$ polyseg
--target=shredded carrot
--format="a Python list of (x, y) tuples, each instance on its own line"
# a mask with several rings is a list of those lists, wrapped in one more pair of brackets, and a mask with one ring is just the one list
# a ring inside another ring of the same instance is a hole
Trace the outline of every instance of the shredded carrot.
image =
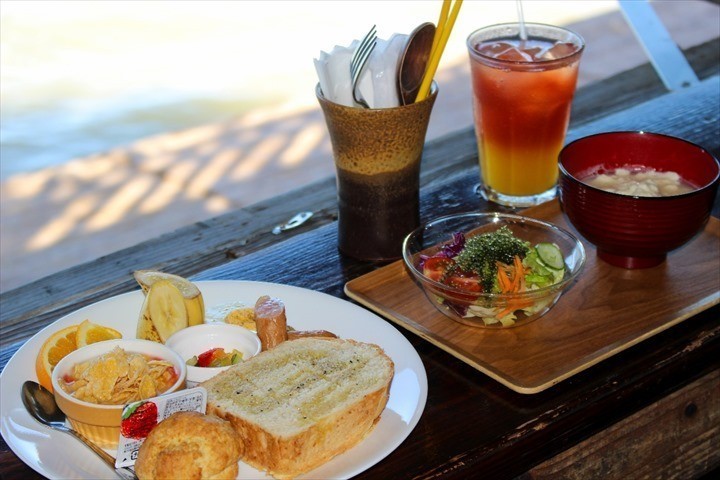
[(520, 257), (516, 255), (514, 258), (514, 262), (515, 272), (513, 280), (513, 292), (521, 292), (521, 284), (525, 274), (523, 266)]
[(512, 283), (505, 269), (499, 263), (497, 275), (498, 277), (498, 282), (502, 293), (506, 293), (512, 290)]
[(497, 271), (498, 283), (501, 293), (518, 293), (524, 291), (525, 285), (524, 276), (525, 278), (525, 270), (519, 256), (515, 256), (513, 260), (513, 265), (508, 265), (498, 261), (496, 263), (498, 269)]
[(522, 264), (522, 261), (518, 255), (514, 256), (514, 265), (516, 269), (516, 275), (520, 276), (524, 276), (524, 268)]
[[(515, 256), (513, 260), (513, 265), (507, 265), (501, 262), (497, 262), (498, 270), (498, 283), (502, 293), (519, 293), (525, 290), (525, 269), (519, 256)], [(508, 301), (507, 305), (495, 315), (498, 318), (502, 318), (512, 313), (517, 310), (531, 306), (533, 303), (533, 299), (514, 299)]]

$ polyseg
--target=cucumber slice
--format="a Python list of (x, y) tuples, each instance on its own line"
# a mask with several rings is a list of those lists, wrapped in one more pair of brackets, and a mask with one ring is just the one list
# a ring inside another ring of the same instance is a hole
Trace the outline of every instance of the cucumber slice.
[(564, 269), (564, 259), (561, 251), (555, 244), (549, 243), (539, 243), (536, 247), (539, 259), (548, 267), (557, 270)]

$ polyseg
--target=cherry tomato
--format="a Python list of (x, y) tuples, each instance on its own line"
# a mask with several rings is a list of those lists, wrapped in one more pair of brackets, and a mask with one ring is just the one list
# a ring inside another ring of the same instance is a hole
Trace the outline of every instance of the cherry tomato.
[(434, 281), (441, 282), (447, 270), (455, 263), (452, 259), (443, 257), (430, 257), (425, 262), (423, 268), (423, 274), (427, 277)]
[(478, 277), (474, 276), (452, 275), (445, 281), (448, 285), (463, 291), (477, 293), (482, 292), (482, 287)]

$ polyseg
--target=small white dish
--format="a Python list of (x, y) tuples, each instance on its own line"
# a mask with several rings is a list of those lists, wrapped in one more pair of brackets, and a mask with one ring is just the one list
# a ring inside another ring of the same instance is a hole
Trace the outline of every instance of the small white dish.
[[(243, 353), (243, 362), (258, 354), (261, 349), (260, 341), (256, 333), (241, 326), (217, 322), (213, 322), (185, 328), (175, 333), (166, 341), (165, 345), (179, 354), (184, 362), (213, 348), (222, 348), (227, 352), (231, 352), (234, 348)], [(187, 387), (191, 388), (202, 382), (211, 378), (230, 367), (202, 367), (187, 365)]]

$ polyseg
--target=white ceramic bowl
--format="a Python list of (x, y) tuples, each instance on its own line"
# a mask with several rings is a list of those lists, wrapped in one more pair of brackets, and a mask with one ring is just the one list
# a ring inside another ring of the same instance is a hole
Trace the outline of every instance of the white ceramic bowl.
[(101, 405), (79, 400), (64, 390), (58, 381), (65, 376), (71, 374), (73, 369), (76, 364), (98, 357), (111, 351), (117, 346), (128, 352), (139, 353), (155, 358), (166, 360), (172, 363), (178, 376), (177, 380), (165, 393), (170, 393), (185, 388), (185, 383), (187, 371), (185, 363), (179, 355), (169, 348), (162, 344), (150, 341), (137, 339), (121, 339), (98, 342), (78, 349), (61, 359), (53, 370), (51, 378), (54, 391), (54, 395), (59, 407), (68, 418), (72, 426), (78, 431), (103, 448), (116, 449), (119, 440), (122, 410), (125, 405)]
[[(165, 345), (178, 353), (184, 362), (213, 348), (221, 348), (229, 352), (235, 349), (243, 353), (243, 361), (258, 354), (261, 349), (260, 341), (256, 333), (241, 326), (217, 322), (188, 327), (177, 332), (166, 341)], [(211, 378), (229, 367), (200, 367), (187, 365), (187, 384), (189, 388)]]

